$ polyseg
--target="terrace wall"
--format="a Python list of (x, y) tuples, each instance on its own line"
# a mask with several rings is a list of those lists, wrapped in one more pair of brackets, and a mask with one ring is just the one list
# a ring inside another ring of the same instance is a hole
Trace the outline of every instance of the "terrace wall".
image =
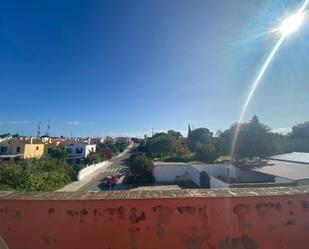
[(309, 187), (300, 187), (283, 188), (243, 189), (209, 190), (140, 191), (130, 191), (102, 193), (14, 193), (0, 192), (0, 234), (10, 249), (49, 248), (66, 249), (70, 248), (109, 249), (166, 249), (258, 249), (284, 249), (307, 249), (309, 244)]

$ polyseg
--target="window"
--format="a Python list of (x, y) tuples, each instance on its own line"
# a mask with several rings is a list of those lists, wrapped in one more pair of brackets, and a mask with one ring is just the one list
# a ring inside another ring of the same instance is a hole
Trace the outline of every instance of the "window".
[(52, 150), (52, 148), (48, 148), (48, 154), (50, 154)]
[(67, 148), (66, 151), (68, 154), (72, 154), (72, 148)]
[(0, 152), (4, 153), (7, 152), (7, 147), (3, 146), (2, 146), (0, 150)]
[(17, 147), (16, 149), (16, 153), (20, 153), (21, 151), (21, 147)]
[(39, 150), (39, 148), (40, 147), (36, 146), (36, 150)]
[(77, 154), (81, 154), (83, 152), (83, 148), (76, 148), (76, 152)]

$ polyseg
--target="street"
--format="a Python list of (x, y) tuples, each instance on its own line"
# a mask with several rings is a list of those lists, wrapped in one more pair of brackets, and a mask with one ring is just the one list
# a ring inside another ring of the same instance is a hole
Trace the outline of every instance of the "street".
[[(120, 156), (112, 158), (110, 161), (111, 165), (107, 168), (101, 172), (89, 182), (77, 190), (77, 192), (101, 191), (109, 191), (110, 189), (104, 186), (103, 181), (102, 181), (105, 175), (119, 172), (128, 171), (128, 160), (130, 156), (135, 149), (135, 147), (128, 149), (128, 151), (124, 154)], [(121, 190), (128, 189), (128, 188), (127, 184), (123, 183), (124, 177), (123, 175), (118, 181), (114, 187), (113, 186), (112, 190)]]

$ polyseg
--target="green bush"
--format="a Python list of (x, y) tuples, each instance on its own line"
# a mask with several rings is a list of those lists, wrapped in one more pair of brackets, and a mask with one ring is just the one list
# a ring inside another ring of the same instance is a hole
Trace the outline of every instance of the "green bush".
[(191, 162), (193, 159), (191, 155), (187, 155), (183, 156), (176, 156), (168, 157), (163, 160), (166, 162)]
[(14, 189), (8, 185), (4, 184), (1, 184), (0, 182), (0, 191), (13, 191)]
[(103, 161), (104, 159), (100, 154), (95, 152), (90, 152), (92, 153), (89, 153), (85, 160), (84, 159), (85, 164), (95, 164)]
[(13, 189), (19, 191), (52, 191), (60, 188), (74, 180), (74, 171), (72, 167), (65, 161), (61, 159), (58, 160), (53, 158), (44, 158), (40, 159), (28, 159), (21, 161), (18, 163), (10, 162), (2, 164), (0, 168), (0, 183), (4, 189)]

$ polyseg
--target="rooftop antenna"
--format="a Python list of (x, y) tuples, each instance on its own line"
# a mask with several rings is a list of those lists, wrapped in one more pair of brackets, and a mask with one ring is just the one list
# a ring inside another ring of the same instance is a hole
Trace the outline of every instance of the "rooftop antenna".
[(39, 138), (41, 135), (41, 127), (42, 123), (40, 121), (37, 126), (37, 137)]
[(47, 130), (46, 135), (49, 136), (50, 136), (50, 132), (51, 122), (52, 121), (48, 120)]

